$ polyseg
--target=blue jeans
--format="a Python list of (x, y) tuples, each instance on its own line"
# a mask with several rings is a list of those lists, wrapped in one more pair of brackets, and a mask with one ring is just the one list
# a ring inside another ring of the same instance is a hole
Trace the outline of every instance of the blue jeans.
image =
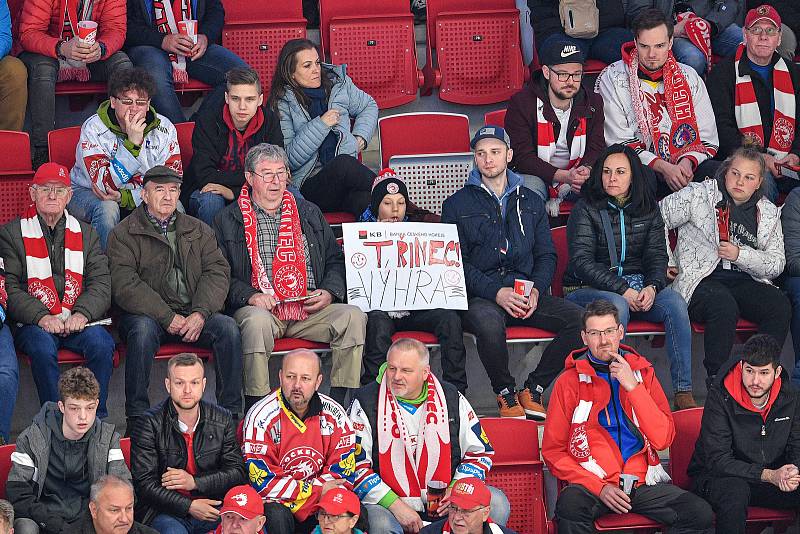
[[(380, 505), (363, 504), (367, 511), (369, 526), (369, 532), (385, 534), (404, 534), (403, 528), (395, 517), (392, 512)], [(490, 516), (494, 522), (502, 526), (506, 526), (510, 513), (510, 504), (504, 493), (499, 489), (492, 486), (487, 486), (491, 493), (490, 512)], [(441, 527), (444, 520), (433, 522), (429, 528), (434, 528), (429, 532), (441, 532)], [(422, 532), (428, 532), (424, 528)], [(438, 530), (434, 527), (438, 525)]]
[(191, 193), (189, 203), (189, 213), (207, 224), (211, 226), (217, 213), (223, 209), (228, 203), (224, 197), (215, 193), (202, 192), (198, 189)]
[[(148, 393), (150, 373), (155, 354), (164, 342), (180, 342), (181, 338), (167, 333), (157, 321), (148, 316), (125, 313), (119, 323), (120, 334), (126, 345), (125, 371), (126, 417), (139, 417), (150, 407)], [(208, 347), (212, 349), (216, 380), (216, 396), (218, 404), (230, 411), (235, 419), (242, 415), (242, 356), (241, 339), (238, 323), (231, 317), (217, 312), (207, 318), (196, 344), (201, 347)]]
[(11, 422), (19, 385), (19, 379), (18, 362), (13, 340), (9, 326), (0, 324), (0, 393), (0, 435), (7, 444), (9, 440)]
[(150, 526), (161, 534), (206, 534), (216, 529), (220, 521), (202, 521), (190, 516), (180, 518), (165, 514), (158, 514), (152, 521)]
[(94, 373), (100, 387), (100, 395), (97, 416), (104, 419), (108, 414), (106, 404), (109, 383), (113, 366), (114, 341), (110, 333), (102, 326), (88, 326), (83, 331), (63, 337), (50, 334), (37, 325), (27, 324), (17, 330), (15, 338), (17, 348), (30, 358), (33, 377), (37, 388), (40, 403), (60, 400), (57, 386), (59, 378), (58, 350), (62, 348), (81, 354), (87, 359), (87, 367)]
[[(674, 38), (672, 50), (674, 57), (680, 62), (690, 66), (701, 76), (705, 77), (707, 65), (705, 54), (686, 38)], [(730, 25), (711, 40), (712, 53), (722, 57), (726, 57), (734, 55), (738, 46), (742, 41), (743, 35), (741, 27), (735, 24)]]
[(120, 220), (120, 206), (116, 201), (102, 200), (90, 189), (78, 186), (73, 186), (73, 196), (67, 208), (72, 215), (79, 219), (90, 223), (98, 234), (102, 250), (105, 251), (109, 234)]
[(795, 366), (792, 375), (792, 381), (796, 386), (800, 386), (800, 277), (787, 277), (784, 287), (786, 290), (791, 303), (792, 311), (792, 315), (790, 328), (795, 356)]
[[(157, 112), (165, 116), (174, 123), (186, 122), (186, 120), (176, 93), (173, 78), (172, 66), (166, 51), (152, 46), (142, 45), (130, 48), (127, 53), (135, 65), (146, 69), (154, 77), (156, 84), (156, 95), (152, 97), (152, 102)], [(186, 60), (186, 69), (189, 76), (205, 83), (215, 88), (215, 93), (220, 93), (224, 90), (225, 74), (233, 67), (247, 67), (246, 63), (234, 53), (224, 47), (210, 43), (205, 53), (199, 60)], [(216, 95), (217, 101), (220, 95)]]
[(546, 44), (552, 40), (560, 40), (564, 39), (572, 42), (581, 49), (584, 55), (589, 59), (596, 59), (608, 64), (621, 60), (621, 46), (625, 43), (633, 40), (633, 35), (631, 31), (626, 28), (620, 27), (612, 27), (600, 31), (596, 37), (588, 39), (578, 39), (570, 37), (563, 33), (556, 33), (549, 36), (541, 41), (537, 42), (537, 48), (540, 52)]
[(597, 299), (605, 299), (611, 301), (619, 311), (620, 320), (626, 329), (630, 318), (644, 320), (653, 322), (664, 323), (667, 350), (670, 361), (670, 370), (674, 392), (692, 391), (691, 327), (686, 303), (679, 293), (668, 287), (657, 293), (655, 300), (650, 310), (646, 312), (631, 312), (627, 302), (622, 296), (616, 293), (589, 288), (579, 289), (569, 294), (566, 298), (584, 307), (591, 302)]

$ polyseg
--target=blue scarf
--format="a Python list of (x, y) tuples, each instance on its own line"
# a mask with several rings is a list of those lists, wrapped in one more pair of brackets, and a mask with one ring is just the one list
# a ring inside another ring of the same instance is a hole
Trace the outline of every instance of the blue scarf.
[[(327, 95), (323, 87), (317, 88), (302, 88), (303, 92), (309, 100), (309, 114), (311, 119), (318, 117), (325, 113), (328, 109)], [(321, 165), (325, 165), (336, 157), (337, 137), (334, 126), (323, 141), (318, 150)]]

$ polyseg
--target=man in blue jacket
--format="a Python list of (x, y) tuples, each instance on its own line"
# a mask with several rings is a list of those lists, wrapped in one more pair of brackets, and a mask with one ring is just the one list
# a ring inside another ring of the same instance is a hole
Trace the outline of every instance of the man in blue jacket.
[[(523, 185), (523, 179), (506, 167), (513, 157), (508, 134), (499, 126), (486, 126), (477, 131), (471, 142), (475, 157), (475, 166), (465, 186), (443, 203), (442, 222), (456, 224), (458, 228), (470, 307), (462, 317), (463, 329), (476, 335), (478, 352), (496, 394), (501, 416), (523, 418), (527, 415), (540, 420), (547, 417), (541, 395), (562, 369), (566, 355), (583, 344), (580, 337), (582, 308), (570, 302), (547, 294), (556, 266), (556, 252), (552, 243), (547, 216), (542, 198)], [(539, 365), (528, 377), (522, 390), (517, 391), (514, 378), (509, 371), (509, 360), (506, 342), (506, 326), (531, 326), (554, 332), (555, 338), (543, 352)], [(515, 292), (515, 279), (533, 282), (528, 295)]]

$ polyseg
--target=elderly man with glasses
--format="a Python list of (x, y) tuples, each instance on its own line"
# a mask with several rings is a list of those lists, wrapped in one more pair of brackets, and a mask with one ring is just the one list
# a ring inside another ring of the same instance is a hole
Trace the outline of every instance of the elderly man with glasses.
[(419, 534), (516, 534), (513, 530), (493, 522), (490, 516), (491, 491), (480, 478), (475, 477), (461, 478), (453, 485), (449, 499), (449, 503), (443, 513), (447, 518), (423, 528)]
[(331, 397), (342, 405), (349, 388), (359, 388), (367, 316), (356, 307), (345, 303), (345, 272), (343, 252), (320, 210), (315, 204), (295, 197), (286, 190), (290, 175), (286, 151), (275, 145), (262, 143), (250, 148), (245, 159), (245, 181), (236, 202), (230, 204), (215, 217), (214, 229), (221, 249), (231, 267), (231, 283), (227, 298), (227, 309), (238, 323), (242, 333), (243, 362), (245, 373), (245, 401), (247, 409), (271, 391), (268, 364), (276, 338), (296, 337), (330, 344), (332, 354)]
[(73, 195), (69, 208), (77, 218), (91, 223), (99, 235), (102, 249), (106, 251), (108, 236), (121, 218), (141, 204), (142, 176), (155, 165), (165, 165), (182, 175), (182, 166), (176, 128), (167, 118), (157, 113), (150, 104), (156, 85), (148, 72), (138, 68), (115, 71), (109, 82), (109, 99), (101, 103), (96, 113), (83, 123), (76, 153), (76, 160), (71, 172)]
[(111, 282), (107, 258), (101, 251), (97, 233), (86, 223), (78, 220), (65, 209), (72, 196), (69, 173), (65, 166), (47, 162), (38, 168), (30, 188), (31, 205), (22, 216), (0, 228), (0, 249), (6, 272), (7, 310), (9, 324), (16, 324), (15, 338), (17, 348), (30, 358), (33, 376), (41, 403), (59, 401), (58, 384), (59, 377), (58, 350), (64, 348), (83, 355), (99, 383), (100, 390), (97, 414), (101, 419), (108, 415), (106, 407), (107, 387), (111, 375), (114, 341), (106, 328), (89, 324), (106, 317), (111, 301)]

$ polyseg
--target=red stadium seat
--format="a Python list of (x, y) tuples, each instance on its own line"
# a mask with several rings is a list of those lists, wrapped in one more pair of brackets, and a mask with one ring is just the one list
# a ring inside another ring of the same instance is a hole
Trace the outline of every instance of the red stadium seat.
[(254, 2), (246, 0), (224, 0), (225, 16), (225, 24), (222, 37), (222, 45), (235, 53), (258, 72), (263, 90), (268, 93), (277, 62), (279, 52), (288, 40), (306, 37), (306, 20), (302, 17), (302, 0), (282, 0), (274, 2)]
[(30, 172), (32, 169), (31, 160), (30, 141), (28, 133), (24, 132), (10, 131), (0, 130), (0, 146), (2, 146), (4, 155), (0, 160), (0, 173), (11, 173)]
[[(746, 319), (741, 318), (737, 321), (736, 330), (737, 335), (748, 337), (758, 332), (758, 325)], [(691, 322), (693, 332), (701, 334), (705, 333), (705, 324), (696, 322)]]
[(15, 451), (15, 444), (0, 446), (0, 499), (6, 499), (6, 483), (11, 467), (11, 456)]
[[(59, 349), (57, 355), (59, 364), (64, 364), (85, 365), (87, 361), (84, 356), (76, 352), (66, 349)], [(114, 368), (118, 368), (120, 361), (120, 354), (116, 349), (112, 356), (112, 363)], [(21, 352), (17, 352), (18, 357), (29, 362), (29, 356), (26, 354)]]
[(403, 105), (416, 99), (417, 90), (424, 80), (417, 64), (413, 17), (407, 0), (372, 0), (367, 11), (360, 0), (320, 0), (320, 25), (323, 53), (335, 64), (347, 64), (347, 73), (358, 87), (372, 96), (381, 109)]
[[(526, 70), (523, 63), (520, 45), (519, 12), (516, 8), (514, 0), (427, 0), (427, 63), (425, 67), (425, 94), (438, 85), (440, 99), (461, 104), (488, 104), (507, 100), (523, 86)], [(434, 50), (436, 54), (436, 64), (434, 67)]]
[(334, 226), (340, 225), (344, 223), (355, 222), (356, 220), (352, 214), (348, 212), (330, 212), (326, 213), (323, 213), (324, 218), (325, 218), (329, 225)]
[(505, 118), (507, 110), (505, 109), (497, 110), (485, 113), (484, 118), (484, 125), (493, 125), (498, 126), (505, 127)]
[(76, 148), (80, 138), (81, 125), (49, 131), (48, 136), (48, 141), (49, 161), (61, 164), (70, 169), (74, 166), (76, 157)]
[[(684, 410), (673, 413), (673, 418), (675, 426), (675, 438), (670, 448), (670, 474), (674, 484), (686, 490), (691, 490), (691, 480), (686, 472), (695, 448), (695, 445), (700, 433), (703, 410), (702, 406), (697, 408)], [(771, 525), (776, 532), (783, 532), (795, 521), (796, 513), (790, 510), (780, 510), (758, 507), (748, 507), (747, 522), (749, 526), (758, 525), (758, 532)]]
[(32, 171), (21, 173), (0, 173), (0, 224), (4, 224), (17, 217), (21, 216), (25, 210), (31, 203), (31, 199), (29, 193), (29, 187), (31, 184), (33, 173)]
[(480, 422), (494, 450), (492, 469), (489, 471), (486, 482), (502, 490), (511, 504), (511, 514), (507, 527), (521, 534), (542, 534), (547, 532), (547, 520), (544, 499), (543, 465), (539, 458), (538, 425), (534, 422), (521, 419), (481, 418)]
[(125, 462), (130, 470), (131, 465), (130, 460), (130, 455), (131, 443), (129, 437), (125, 437), (120, 439), (120, 446)]
[(183, 172), (186, 173), (192, 158), (193, 154), (192, 136), (194, 128), (194, 122), (186, 122), (176, 124), (177, 136), (180, 149)]
[(470, 152), (470, 146), (469, 120), (467, 115), (448, 113), (426, 112), (407, 113), (383, 117), (379, 119), (378, 124), (380, 139), (380, 150), (382, 166), (387, 167), (392, 156), (399, 155), (432, 154)]
[(397, 331), (392, 336), (392, 342), (402, 338), (410, 338), (419, 341), (429, 347), (438, 347), (439, 345), (438, 338), (433, 333), (420, 331)]

